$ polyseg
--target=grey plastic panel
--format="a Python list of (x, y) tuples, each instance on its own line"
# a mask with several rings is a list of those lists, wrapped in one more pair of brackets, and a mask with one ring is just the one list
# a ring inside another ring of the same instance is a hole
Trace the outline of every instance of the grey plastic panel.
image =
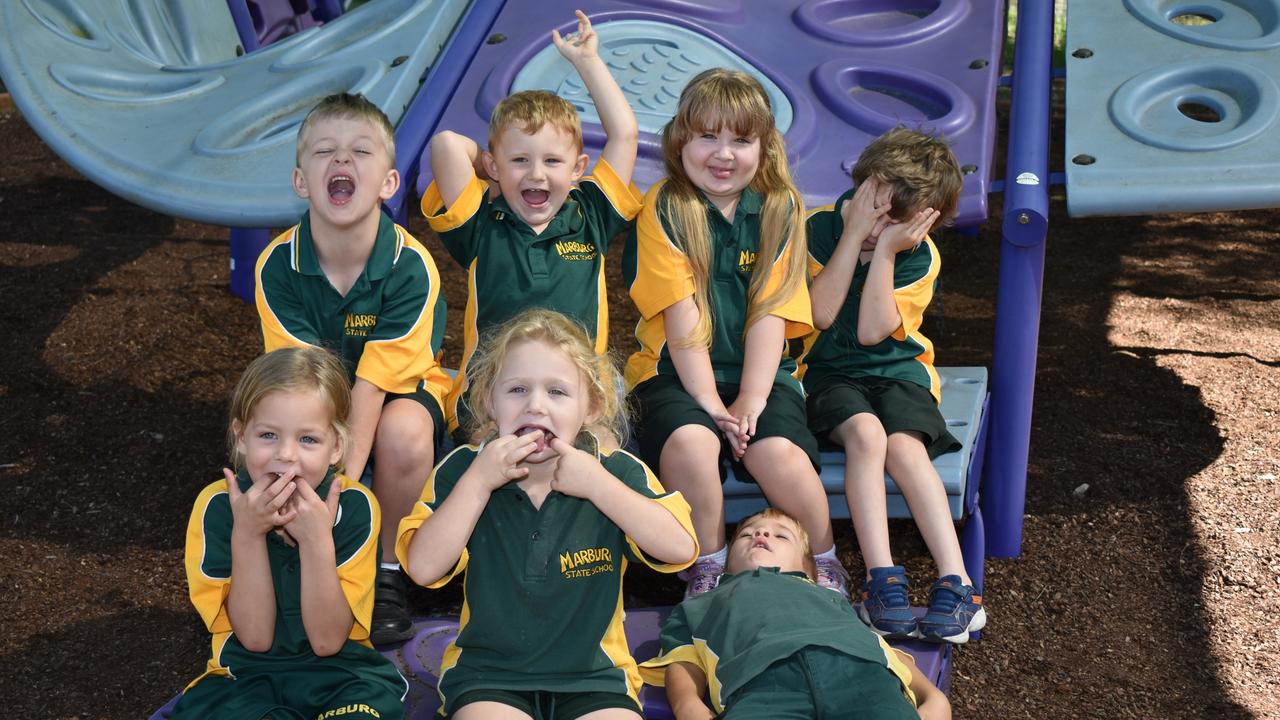
[[(944, 483), (953, 519), (961, 519), (964, 515), (964, 500), (967, 482), (978, 480), (966, 477), (981, 425), (983, 403), (987, 393), (988, 373), (984, 367), (938, 367), (938, 372), (942, 381), (942, 400), (940, 409), (951, 433), (963, 444), (959, 451), (939, 456), (933, 463)], [(823, 452), (821, 478), (827, 494), (833, 518), (849, 519), (849, 511), (844, 492), (845, 456), (843, 452)], [(730, 474), (724, 486), (726, 520), (735, 522), (764, 508), (767, 503), (758, 485), (742, 483)], [(885, 474), (889, 518), (910, 518), (910, 511), (891, 478)]]
[(225, 0), (81, 0), (9, 0), (0, 4), (0, 74), (24, 116), (51, 148), (92, 181), (133, 202), (164, 213), (217, 224), (248, 227), (279, 227), (294, 223), (306, 205), (293, 194), (288, 175), (294, 165), (297, 126), (308, 110), (325, 95), (343, 91), (364, 93), (397, 122), (419, 88), (420, 82), (469, 4), (466, 0), (376, 0), (336, 19), (248, 55), (238, 56), (238, 38)]
[(1069, 212), (1074, 216), (1229, 210), (1280, 206), (1280, 15), (1280, 0), (1072, 0), (1067, 17), (1066, 168)]

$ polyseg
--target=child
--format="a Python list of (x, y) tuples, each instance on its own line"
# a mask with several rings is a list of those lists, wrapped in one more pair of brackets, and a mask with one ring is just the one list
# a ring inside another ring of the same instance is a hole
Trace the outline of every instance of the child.
[[(607, 346), (608, 314), (604, 263), (609, 241), (628, 226), (639, 210), (641, 197), (630, 181), (637, 154), (638, 128), (629, 104), (597, 52), (598, 39), (586, 15), (578, 11), (578, 31), (562, 39), (554, 29), (551, 36), (559, 52), (573, 64), (594, 102), (608, 139), (591, 176), (582, 178), (589, 158), (582, 152), (582, 131), (574, 105), (547, 91), (521, 91), (499, 102), (491, 117), (487, 152), (481, 153), (475, 141), (445, 130), (431, 141), (431, 163), (434, 180), (422, 198), (422, 211), (456, 261), (468, 271), (469, 284), (461, 368), (446, 405), (451, 433), (459, 444), (476, 440), (466, 436), (470, 379), (478, 337), (530, 306), (544, 307), (567, 314), (586, 327), (596, 352), (603, 355)], [(498, 193), (493, 193), (486, 179), (496, 182)]]
[(338, 360), (318, 347), (284, 348), (259, 357), (248, 366), (233, 392), (228, 437), (235, 472), (224, 468), (224, 478), (209, 485), (199, 494), (188, 524), (185, 557), (191, 599), (214, 638), (206, 672), (188, 686), (173, 711), (172, 718), (314, 718), (338, 714), (355, 718), (401, 718), (407, 684), (388, 660), (373, 649), (368, 640), (380, 515), (378, 502), (366, 488), (338, 473), (349, 441), (348, 414), (352, 405), (346, 371)]
[(687, 505), (679, 493), (667, 493), (646, 465), (625, 451), (599, 451), (590, 430), (606, 430), (621, 438), (616, 372), (607, 357), (597, 355), (584, 328), (562, 315), (541, 309), (524, 312), (499, 328), (472, 363), (473, 420), (485, 443), (462, 446), (446, 457), (428, 479), (421, 501), (401, 524), (397, 553), (413, 580), (438, 588), (465, 569), (463, 618), (458, 637), (445, 652), (439, 686), (445, 714), (461, 719), (495, 717), (636, 718), (640, 710), (637, 695), (641, 682), (622, 631), (622, 578), (630, 558), (666, 573), (686, 568), (698, 554)]
[(827, 499), (819, 478), (818, 444), (805, 427), (803, 397), (792, 358), (783, 356), (787, 339), (804, 336), (813, 329), (804, 268), (805, 246), (802, 199), (790, 178), (782, 143), (764, 88), (749, 74), (714, 68), (697, 75), (682, 92), (675, 117), (664, 128), (662, 141), (667, 179), (651, 188), (623, 260), (624, 274), (642, 317), (635, 332), (642, 348), (630, 357), (625, 376), (639, 406), (638, 443), (643, 460), (659, 469), (659, 476), (689, 499), (700, 546), (708, 551), (687, 575), (686, 598), (710, 590), (723, 569), (725, 548), (721, 455), (735, 462), (738, 476), (757, 480), (771, 503), (799, 518), (815, 544), (819, 584), (847, 595), (845, 572), (835, 555)]
[(266, 350), (295, 345), (317, 345), (334, 351), (345, 361), (352, 386), (351, 443), (347, 450), (349, 476), (360, 480), (373, 453), (372, 487), (388, 519), (380, 537), (382, 562), (377, 579), (372, 635), (375, 644), (404, 640), (412, 635), (403, 579), (394, 558), (395, 528), (417, 498), (443, 438), (443, 401), (452, 381), (438, 364), (446, 310), (435, 263), (424, 246), (380, 211), (380, 204), (394, 194), (401, 180), (394, 166), (394, 133), (385, 114), (362, 96), (343, 94), (326, 97), (309, 113), (299, 130), (294, 189), (310, 206), (298, 225), (283, 233), (265, 249), (258, 261), (256, 298)]
[[(871, 142), (852, 171), (855, 188), (845, 193), (834, 207), (814, 212), (809, 219), (814, 324), (823, 330), (804, 359), (810, 430), (846, 448), (846, 497), (867, 572), (860, 612), (875, 632), (892, 637), (919, 636), (927, 640), (962, 643), (985, 624), (985, 612), (965, 570), (945, 491), (930, 459), (959, 448), (938, 409), (940, 393), (931, 342), (919, 332), (923, 313), (930, 301), (940, 265), (938, 250), (926, 233), (953, 217), (962, 185), (962, 174), (949, 147), (941, 140), (899, 126)], [(886, 469), (900, 489), (939, 569), (940, 578), (931, 588), (928, 613), (918, 624), (910, 609), (904, 568), (894, 565), (890, 554), (883, 475)]]
[(793, 718), (950, 719), (949, 701), (916, 667), (909, 655), (891, 649), (858, 620), (849, 604), (813, 585), (814, 563), (803, 527), (788, 515), (772, 508), (742, 521), (729, 551), (727, 573), (716, 589), (677, 606), (662, 628), (660, 656), (640, 665), (645, 682), (664, 687), (677, 720), (708, 719), (714, 715), (732, 720)]

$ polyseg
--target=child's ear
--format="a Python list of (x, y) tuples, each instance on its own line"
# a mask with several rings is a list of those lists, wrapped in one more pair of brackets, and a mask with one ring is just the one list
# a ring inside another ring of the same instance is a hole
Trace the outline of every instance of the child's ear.
[(232, 433), (235, 439), (235, 447), (237, 454), (243, 457), (246, 453), (246, 443), (243, 435), (244, 427), (242, 423), (238, 420), (233, 420), (231, 428)]
[(498, 178), (498, 166), (491, 152), (487, 151), (481, 151), (481, 159), (482, 165), (488, 178), (496, 182)]
[(298, 197), (305, 199), (309, 198), (309, 192), (305, 177), (300, 168), (295, 167), (292, 171), (291, 177), (293, 188)]
[(585, 174), (589, 161), (588, 154), (582, 153), (577, 158), (574, 168), (573, 178), (575, 182)]
[(328, 464), (331, 466), (335, 466), (343, 459), (344, 450), (343, 433), (337, 432), (336, 427), (334, 430), (336, 437), (334, 448), (331, 452), (331, 456)]
[(388, 172), (382, 183), (379, 194), (380, 199), (385, 202), (393, 197), (400, 186), (401, 178), (398, 170), (392, 167)]

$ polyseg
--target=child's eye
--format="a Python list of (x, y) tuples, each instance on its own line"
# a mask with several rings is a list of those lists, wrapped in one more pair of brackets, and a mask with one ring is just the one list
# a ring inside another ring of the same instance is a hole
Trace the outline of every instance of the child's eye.
[(508, 393), (515, 394), (521, 394), (525, 392), (526, 388), (521, 385), (515, 385), (508, 388)]
[(324, 147), (315, 149), (315, 154), (320, 155), (324, 155), (329, 154), (333, 152), (333, 148)]
[(359, 154), (366, 155), (370, 155), (371, 151), (367, 149), (362, 148), (358, 148), (353, 151)]
[(735, 138), (735, 143), (740, 144), (751, 144), (753, 138), (741, 137)]
[(320, 443), (319, 439), (314, 436), (309, 435), (305, 435), (300, 438), (300, 442), (304, 444), (311, 444)]
[(549, 390), (549, 394), (563, 396), (568, 396), (568, 392), (562, 388), (553, 387)]
[(708, 132), (703, 132), (699, 137), (704, 140), (716, 140), (716, 135), (712, 133)]
[(272, 440), (276, 438), (276, 433), (269, 431), (263, 431), (257, 434), (257, 438), (265, 440)]

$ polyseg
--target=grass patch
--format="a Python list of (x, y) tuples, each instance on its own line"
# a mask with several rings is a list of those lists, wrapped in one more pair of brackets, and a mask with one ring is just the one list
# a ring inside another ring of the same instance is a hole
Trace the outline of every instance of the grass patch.
[[(1066, 0), (1054, 0), (1053, 48), (1052, 63), (1054, 67), (1065, 67), (1066, 4)], [(1008, 0), (1009, 4), (1004, 52), (1004, 63), (1006, 72), (1012, 70), (1014, 41), (1016, 33), (1017, 13), (1018, 2), (1039, 2), (1043, 0)]]

